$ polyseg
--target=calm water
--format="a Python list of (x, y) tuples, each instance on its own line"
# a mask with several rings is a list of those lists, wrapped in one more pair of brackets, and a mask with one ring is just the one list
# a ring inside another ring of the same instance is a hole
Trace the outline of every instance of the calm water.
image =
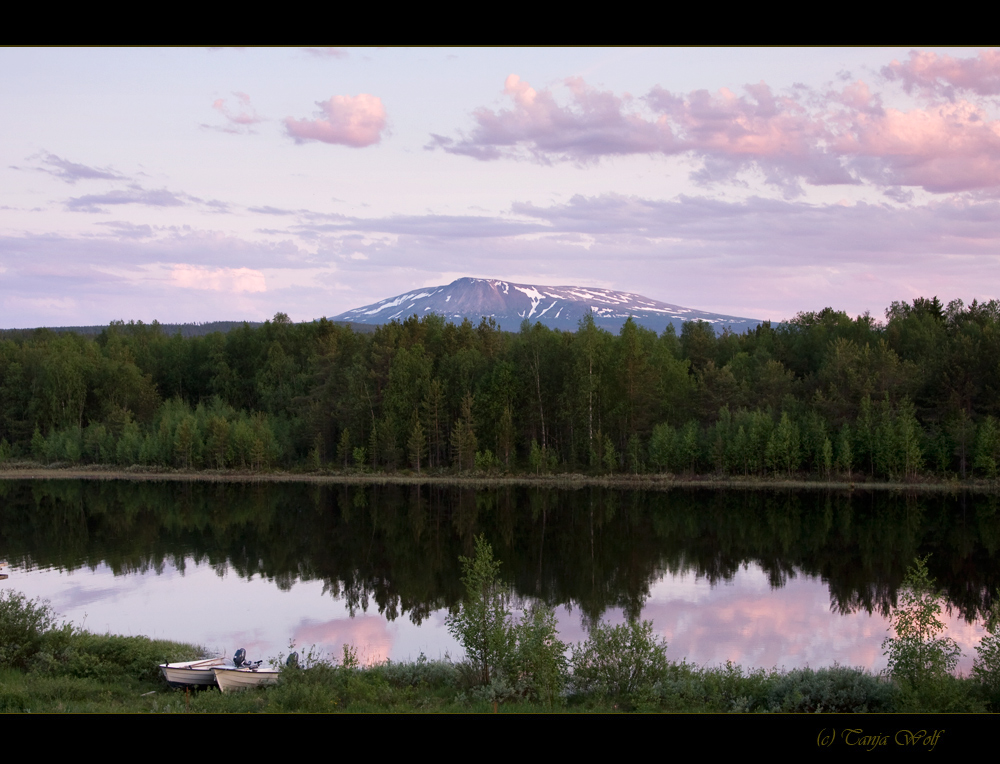
[(475, 535), (486, 533), (521, 603), (541, 598), (556, 607), (563, 640), (583, 641), (590, 622), (648, 618), (669, 642), (668, 656), (706, 665), (732, 661), (756, 667), (846, 664), (881, 670), (888, 612), (906, 568), (916, 555), (931, 554), (930, 569), (948, 593), (950, 634), (962, 645), (967, 671), (982, 633), (981, 614), (1000, 583), (1000, 501), (982, 496), (914, 496), (880, 493), (706, 491), (636, 492), (587, 489), (564, 491), (516, 488), (493, 491), (388, 487), (345, 488), (284, 484), (249, 485), (64, 481), (0, 481), (0, 559), (7, 559), (10, 578), (0, 585), (49, 599), (62, 616), (89, 629), (190, 641), (229, 655), (240, 645), (259, 658), (289, 651), (289, 643), (336, 653), (349, 641), (367, 661), (462, 655), (445, 626), (447, 611), (461, 599), (459, 556), (471, 554)]

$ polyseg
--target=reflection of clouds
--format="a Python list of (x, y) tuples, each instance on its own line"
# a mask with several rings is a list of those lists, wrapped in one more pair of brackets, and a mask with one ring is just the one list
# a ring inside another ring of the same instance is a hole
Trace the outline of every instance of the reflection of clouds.
[[(887, 664), (880, 644), (888, 634), (889, 620), (862, 611), (842, 616), (830, 609), (828, 586), (819, 579), (800, 575), (779, 589), (770, 589), (765, 573), (756, 565), (741, 571), (724, 586), (709, 587), (703, 579), (692, 588), (692, 576), (665, 577), (654, 585), (641, 618), (653, 620), (656, 632), (668, 641), (668, 656), (674, 660), (686, 659), (698, 665), (719, 665), (729, 660), (747, 667), (782, 668), (821, 667), (836, 663), (879, 671)], [(943, 616), (948, 628), (946, 634), (957, 641), (964, 654), (958, 670), (968, 673), (971, 669), (976, 647), (984, 632), (981, 625), (965, 623), (957, 613)], [(620, 618), (609, 612), (605, 620), (620, 622)]]
[(363, 615), (352, 618), (341, 618), (321, 623), (305, 622), (294, 631), (294, 642), (301, 648), (307, 648), (314, 645), (321, 651), (339, 659), (342, 654), (342, 646), (349, 643), (357, 652), (358, 658), (366, 665), (381, 663), (391, 658), (393, 640), (388, 631), (388, 623), (383, 617)]
[[(417, 627), (406, 618), (389, 622), (377, 614), (349, 616), (343, 598), (331, 598), (320, 581), (297, 581), (290, 591), (282, 591), (270, 580), (218, 574), (217, 566), (184, 558), (184, 576), (169, 562), (159, 572), (149, 569), (116, 576), (108, 565), (65, 571), (10, 565), (11, 577), (0, 586), (50, 600), (59, 616), (89, 630), (192, 642), (229, 657), (240, 646), (256, 661), (287, 653), (290, 637), (300, 654), (312, 646), (327, 656), (340, 659), (344, 643), (354, 646), (362, 663), (415, 660), (422, 651), (429, 659), (463, 658), (462, 649), (446, 630), (446, 610), (433, 611)], [(837, 663), (878, 671), (886, 667), (881, 645), (888, 632), (888, 620), (862, 612), (843, 615), (831, 610), (829, 588), (820, 578), (798, 574), (779, 589), (772, 589), (762, 568), (751, 564), (728, 581), (714, 586), (691, 573), (664, 576), (652, 585), (641, 618), (653, 620), (655, 632), (668, 641), (668, 658), (704, 666), (720, 665), (729, 659), (745, 667), (819, 668)], [(965, 623), (956, 612), (942, 615), (964, 655), (958, 669), (968, 675), (983, 631), (982, 625)], [(560, 639), (570, 646), (588, 639), (579, 608), (565, 605), (556, 609)], [(602, 618), (611, 625), (624, 623), (622, 610), (611, 609)]]
[(823, 666), (838, 662), (843, 664), (873, 666), (878, 657), (877, 649), (885, 628), (880, 618), (876, 621), (865, 613), (842, 616), (830, 612), (828, 589), (820, 580), (796, 578), (777, 591), (760, 585), (764, 573), (756, 568), (738, 573), (730, 586), (714, 588), (712, 597), (697, 604), (681, 600), (652, 602), (643, 612), (643, 617), (652, 619), (670, 645), (669, 654), (675, 659), (685, 658), (697, 664), (716, 665), (729, 660), (748, 666), (777, 667)]
[(114, 598), (120, 594), (120, 590), (111, 586), (90, 587), (76, 583), (69, 586), (51, 601), (53, 607), (58, 613), (66, 610), (83, 608), (89, 604), (101, 602)]
[(225, 657), (232, 657), (240, 647), (245, 649), (248, 661), (266, 660), (275, 656), (274, 644), (259, 630), (245, 630), (225, 634), (220, 641), (212, 642), (215, 651), (221, 652)]

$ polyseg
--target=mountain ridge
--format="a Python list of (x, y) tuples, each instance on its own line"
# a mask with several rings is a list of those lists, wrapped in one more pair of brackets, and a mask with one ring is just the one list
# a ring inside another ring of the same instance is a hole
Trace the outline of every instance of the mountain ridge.
[(540, 322), (552, 328), (575, 332), (580, 321), (588, 312), (593, 314), (595, 323), (603, 328), (618, 330), (630, 316), (640, 325), (662, 332), (669, 324), (680, 330), (684, 322), (702, 320), (721, 329), (727, 327), (739, 332), (754, 328), (764, 321), (757, 319), (712, 313), (654, 300), (635, 293), (593, 287), (529, 285), (494, 279), (464, 277), (445, 285), (414, 290), (339, 314), (329, 319), (364, 324), (380, 324), (435, 312), (452, 321), (468, 318), (475, 323), (484, 317), (493, 318), (502, 330), (517, 331), (524, 320)]

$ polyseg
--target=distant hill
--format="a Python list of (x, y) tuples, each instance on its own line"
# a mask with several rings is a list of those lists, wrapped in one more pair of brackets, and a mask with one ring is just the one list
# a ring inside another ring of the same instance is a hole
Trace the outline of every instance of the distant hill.
[(762, 320), (711, 313), (661, 302), (637, 294), (590, 287), (525, 285), (498, 280), (461, 278), (448, 285), (416, 290), (342, 313), (330, 320), (366, 324), (385, 324), (395, 319), (403, 320), (415, 314), (421, 316), (434, 312), (457, 323), (465, 318), (476, 324), (484, 317), (493, 317), (502, 330), (517, 331), (523, 321), (537, 322), (566, 331), (576, 331), (580, 320), (591, 311), (597, 325), (616, 333), (631, 315), (638, 324), (661, 333), (671, 323), (679, 332), (684, 322), (699, 320), (713, 324), (719, 332), (728, 326), (738, 333), (757, 327)]
[[(260, 328), (264, 322), (224, 321), (177, 324), (163, 324), (155, 323), (162, 333), (168, 336), (173, 336), (179, 333), (186, 338), (204, 336), (215, 332), (226, 333), (245, 324), (252, 328)], [(43, 327), (22, 329), (0, 329), (0, 339), (27, 339), (36, 331), (45, 330), (57, 333), (72, 333), (95, 336), (107, 329), (108, 325), (88, 326)], [(353, 330), (362, 333), (371, 333), (377, 328), (370, 324), (355, 324), (343, 321), (334, 321), (339, 324), (351, 326)], [(132, 324), (132, 326), (150, 327), (155, 324)], [(127, 330), (130, 325), (126, 324), (122, 327)]]

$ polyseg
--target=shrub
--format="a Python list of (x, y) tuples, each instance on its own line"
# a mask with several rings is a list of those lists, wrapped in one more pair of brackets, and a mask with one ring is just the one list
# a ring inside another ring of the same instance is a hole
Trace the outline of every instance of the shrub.
[(973, 678), (979, 683), (988, 703), (994, 711), (1000, 708), (1000, 633), (1000, 612), (995, 606), (993, 610), (988, 616), (986, 622), (987, 633), (976, 648), (977, 655), (973, 667)]
[(68, 636), (69, 627), (56, 628), (56, 616), (49, 603), (40, 599), (31, 600), (21, 592), (6, 590), (0, 592), (0, 667), (9, 667), (27, 669), (38, 654), (52, 649), (52, 643), (56, 637)]
[(909, 568), (898, 597), (898, 603), (891, 616), (895, 637), (888, 637), (883, 641), (884, 655), (888, 656), (888, 671), (893, 678), (915, 687), (928, 681), (943, 679), (953, 673), (962, 652), (953, 639), (937, 636), (945, 629), (941, 618), (942, 598), (927, 570), (925, 558), (916, 558), (914, 565)]
[(668, 677), (669, 665), (666, 655), (667, 643), (661, 638), (654, 636), (652, 621), (635, 621), (619, 626), (597, 624), (591, 630), (587, 642), (576, 646), (572, 654), (573, 682), (578, 692), (633, 703), (649, 698), (656, 684)]
[(521, 621), (513, 629), (514, 653), (508, 670), (515, 692), (524, 699), (543, 702), (552, 705), (561, 695), (567, 681), (568, 667), (566, 656), (567, 645), (558, 639), (554, 610), (550, 607), (538, 604), (525, 611)]
[(859, 668), (851, 668), (835, 665), (831, 668), (815, 670), (809, 668), (793, 670), (781, 675), (774, 681), (768, 700), (769, 708), (785, 712), (812, 713), (883, 713), (895, 711), (896, 705), (896, 693), (892, 685)]
[(380, 673), (392, 687), (399, 688), (452, 689), (457, 685), (458, 677), (458, 671), (453, 663), (449, 661), (430, 661), (421, 653), (416, 662), (400, 663), (389, 662), (369, 668), (368, 671)]

